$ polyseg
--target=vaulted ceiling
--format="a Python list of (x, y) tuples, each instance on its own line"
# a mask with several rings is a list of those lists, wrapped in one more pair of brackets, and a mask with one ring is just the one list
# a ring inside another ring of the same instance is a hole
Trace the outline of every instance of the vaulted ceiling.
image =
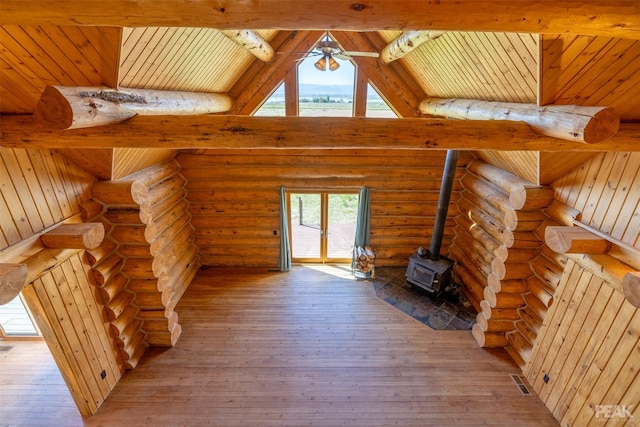
[[(236, 101), (230, 114), (251, 115), (294, 68), (296, 56), (278, 54), (266, 64), (216, 29), (193, 26), (145, 26), (144, 13), (132, 27), (124, 25), (135, 18), (126, 14), (120, 18), (121, 26), (113, 26), (108, 16), (102, 17), (106, 25), (91, 25), (91, 13), (66, 16), (61, 6), (59, 15), (44, 15), (19, 18), (12, 1), (4, 2), (5, 17), (0, 28), (0, 114), (32, 114), (46, 85), (77, 86), (99, 86), (227, 93)], [(640, 40), (631, 24), (626, 32), (611, 25), (584, 31), (585, 35), (564, 32), (552, 33), (552, 21), (540, 26), (545, 34), (527, 31), (490, 31), (491, 19), (479, 20), (477, 26), (481, 31), (470, 31), (468, 20), (462, 20), (459, 26), (463, 31), (451, 30), (453, 19), (444, 17), (440, 28), (447, 31), (440, 37), (423, 44), (395, 62), (384, 64), (378, 58), (356, 57), (355, 63), (369, 81), (402, 117), (419, 117), (419, 102), (426, 97), (473, 99), (545, 105), (553, 104), (596, 105), (614, 107), (623, 123), (640, 122)], [(314, 22), (307, 22), (299, 15), (295, 30), (278, 30), (278, 24), (301, 13), (296, 2), (262, 1), (255, 6), (256, 22), (267, 20), (270, 14), (260, 9), (268, 5), (273, 7), (273, 27), (255, 31), (279, 53), (310, 50), (325, 32)], [(101, 149), (85, 150), (75, 148), (65, 151), (99, 178), (118, 178), (174, 154), (174, 150)], [(553, 155), (542, 152), (482, 152), (480, 156), (528, 179), (547, 183), (558, 176), (558, 170), (577, 165), (591, 154)], [(387, 28), (368, 31), (331, 31), (332, 36), (347, 50), (378, 52), (403, 32)], [(616, 20), (633, 10), (633, 2), (621, 2)], [(366, 21), (352, 21), (346, 14), (344, 28), (360, 30)], [(505, 27), (525, 30), (536, 25), (506, 23)], [(498, 4), (496, 21), (510, 10)], [(332, 1), (324, 5), (341, 7), (350, 2)], [(417, 10), (415, 5), (406, 9), (404, 19)], [(598, 10), (609, 11), (605, 3), (596, 1)], [(33, 3), (45, 9), (50, 2), (40, 1)], [(147, 17), (149, 22), (162, 23), (161, 18)], [(168, 7), (169, 2), (163, 0), (157, 7)], [(286, 3), (292, 10), (288, 12), (279, 3)], [(523, 11), (521, 16), (530, 16), (532, 12)], [(70, 25), (69, 19), (84, 26)], [(548, 13), (537, 12), (544, 18)], [(322, 18), (312, 15), (309, 20)]]

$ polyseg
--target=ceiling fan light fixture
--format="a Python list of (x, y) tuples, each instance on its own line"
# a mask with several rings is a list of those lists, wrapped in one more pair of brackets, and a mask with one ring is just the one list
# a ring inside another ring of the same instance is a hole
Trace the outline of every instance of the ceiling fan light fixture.
[(334, 71), (338, 69), (340, 66), (340, 65), (337, 60), (335, 60), (331, 55), (329, 58), (329, 67), (330, 71)]
[(327, 61), (325, 56), (323, 56), (314, 64), (315, 68), (316, 68), (321, 71), (326, 71), (326, 69)]

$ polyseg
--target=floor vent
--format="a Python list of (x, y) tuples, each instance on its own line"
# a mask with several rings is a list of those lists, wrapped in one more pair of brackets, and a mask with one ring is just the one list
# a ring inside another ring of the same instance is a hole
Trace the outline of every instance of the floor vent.
[(527, 386), (522, 379), (520, 375), (516, 374), (510, 374), (510, 376), (513, 381), (516, 385), (522, 394), (523, 395), (531, 395), (531, 393)]
[(3, 351), (8, 351), (14, 347), (10, 346), (0, 346), (0, 352)]

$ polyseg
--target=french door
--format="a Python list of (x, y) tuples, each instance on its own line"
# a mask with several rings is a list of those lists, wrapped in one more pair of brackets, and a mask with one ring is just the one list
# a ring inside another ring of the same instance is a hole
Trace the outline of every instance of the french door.
[(358, 193), (351, 192), (339, 193), (295, 191), (289, 191), (287, 197), (292, 257), (292, 262), (350, 262), (355, 236), (358, 202)]

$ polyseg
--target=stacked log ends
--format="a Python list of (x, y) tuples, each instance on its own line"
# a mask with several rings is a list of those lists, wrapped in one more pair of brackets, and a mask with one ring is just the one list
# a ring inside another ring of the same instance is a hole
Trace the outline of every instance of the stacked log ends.
[(105, 317), (111, 322), (111, 329), (125, 367), (132, 370), (150, 345), (174, 346), (182, 332), (174, 308), (199, 268), (197, 247), (194, 242), (194, 235), (186, 197), (185, 180), (179, 172), (179, 164), (172, 160), (152, 167), (128, 177), (122, 181), (98, 182), (94, 184), (93, 198), (104, 207), (99, 217), (108, 231), (105, 243), (88, 254), (104, 305)]
[(359, 246), (354, 248), (354, 253), (355, 269), (359, 272), (364, 273), (368, 273), (372, 272), (375, 266), (375, 260), (376, 254), (374, 250), (369, 246)]
[[(531, 351), (534, 345), (543, 320), (549, 307), (553, 304), (554, 292), (561, 279), (566, 259), (565, 255), (556, 255), (549, 251), (547, 247), (543, 247), (538, 255), (529, 262), (533, 274), (525, 279), (526, 291), (524, 298), (524, 306), (518, 310), (520, 318), (516, 323), (516, 330), (508, 333), (507, 338), (508, 343), (507, 350), (522, 369), (528, 363)], [(553, 235), (552, 240), (564, 244), (568, 241), (557, 235), (556, 230), (560, 229), (559, 225), (563, 223), (569, 223), (580, 216), (580, 212), (555, 201), (545, 209), (546, 218), (536, 231), (537, 236)], [(545, 239), (548, 243), (550, 239)]]
[(552, 294), (548, 285), (530, 280), (534, 274), (530, 262), (539, 255), (543, 243), (535, 232), (548, 217), (540, 210), (553, 203), (553, 190), (533, 184), (489, 164), (474, 159), (469, 165), (466, 173), (461, 179), (464, 189), (458, 207), (460, 215), (456, 217), (456, 236), (450, 252), (456, 261), (456, 277), (461, 279), (465, 293), (479, 311), (471, 333), (481, 347), (506, 347), (518, 363), (526, 359), (532, 345), (528, 341), (539, 322), (538, 316), (532, 320), (533, 326), (524, 325), (521, 311), (526, 310), (529, 316), (526, 297), (531, 292), (530, 287), (536, 287), (535, 291), (549, 305), (552, 301)]

